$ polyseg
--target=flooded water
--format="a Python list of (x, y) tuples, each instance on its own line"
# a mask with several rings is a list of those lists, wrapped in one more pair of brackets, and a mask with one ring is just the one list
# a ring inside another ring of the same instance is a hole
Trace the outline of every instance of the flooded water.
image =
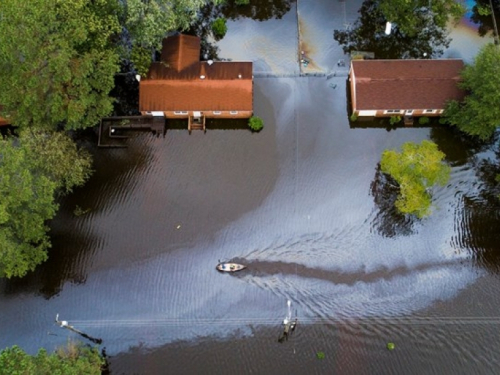
[[(61, 212), (51, 224), (54, 244), (49, 261), (26, 279), (0, 282), (0, 348), (17, 344), (32, 354), (41, 346), (51, 350), (77, 335), (54, 324), (55, 314), (92, 337), (101, 338), (110, 358), (112, 374), (304, 374), (424, 374), (428, 373), (485, 374), (497, 373), (500, 366), (499, 267), (500, 207), (485, 191), (489, 181), (481, 172), (481, 165), (497, 160), (494, 146), (473, 144), (448, 128), (404, 128), (388, 131), (384, 128), (353, 127), (348, 123), (346, 101), (346, 67), (338, 67), (338, 60), (347, 58), (331, 36), (333, 28), (355, 22), (360, 1), (299, 1), (281, 18), (259, 21), (241, 17), (228, 22), (228, 35), (219, 44), (222, 58), (255, 61), (254, 113), (264, 120), (264, 130), (256, 135), (244, 130), (210, 130), (206, 133), (169, 130), (164, 138), (145, 133), (133, 134), (126, 149), (94, 149), (96, 173), (88, 184), (61, 202)], [(417, 142), (432, 138), (446, 154), (453, 171), (448, 186), (434, 190), (435, 211), (430, 218), (420, 221), (398, 217), (392, 207), (390, 193), (380, 185), (377, 169), (382, 151), (409, 141)], [(289, 342), (278, 344), (282, 321), (288, 314), (287, 299), (300, 324)], [(214, 268), (219, 259), (233, 259), (248, 265), (248, 269), (232, 275), (218, 273)], [(312, 61), (306, 68), (297, 63), (302, 49)], [(91, 212), (79, 218), (71, 214), (77, 205)], [(453, 54), (470, 55), (470, 49), (462, 52), (460, 36)], [(385, 347), (389, 341), (396, 345), (392, 352)]]

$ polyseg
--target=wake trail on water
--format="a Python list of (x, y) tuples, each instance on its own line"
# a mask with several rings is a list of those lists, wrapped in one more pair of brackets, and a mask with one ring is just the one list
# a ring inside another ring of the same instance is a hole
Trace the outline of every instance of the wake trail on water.
[[(362, 318), (341, 318), (301, 317), (300, 324), (315, 325), (322, 325), (329, 324), (337, 326), (354, 326), (358, 325), (373, 326), (430, 326), (453, 325), (500, 325), (500, 316), (476, 317), (452, 317), (454, 316), (440, 317), (424, 316), (422, 317), (384, 317)], [(251, 325), (270, 325), (275, 326), (280, 323), (274, 318), (262, 318), (257, 317), (253, 318), (174, 318), (152, 319), (126, 319), (120, 320), (116, 319), (102, 320), (73, 320), (72, 324), (82, 327), (120, 327), (133, 326), (142, 327), (179, 326), (206, 325), (232, 326)], [(291, 310), (287, 314), (287, 319), (291, 319)]]

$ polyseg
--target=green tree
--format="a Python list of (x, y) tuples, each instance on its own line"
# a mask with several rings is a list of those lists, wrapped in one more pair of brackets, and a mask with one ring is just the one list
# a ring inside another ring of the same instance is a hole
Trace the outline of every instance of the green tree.
[(97, 124), (101, 118), (112, 111), (112, 99), (108, 95), (114, 84), (114, 75), (119, 69), (117, 52), (114, 47), (115, 39), (121, 29), (118, 19), (119, 6), (117, 0), (23, 0), (1, 0), (0, 5), (0, 79), (2, 86), (0, 93), (0, 101), (3, 105), (5, 112), (10, 114), (13, 124), (23, 127), (44, 125), (47, 129), (55, 129), (62, 125), (67, 129), (85, 128)]
[(214, 36), (215, 39), (218, 40), (222, 39), (225, 35), (227, 31), (227, 22), (225, 18), (217, 18), (212, 22), (211, 26), (212, 32)]
[(455, 101), (449, 102), (443, 115), (444, 119), (449, 123), (456, 126), (462, 131), (469, 135), (477, 137), (483, 140), (489, 139), (500, 125), (500, 47), (493, 44), (488, 44), (483, 47), (475, 58), (474, 63), (465, 67), (461, 75), (460, 87), (465, 90), (468, 94), (462, 103)]
[(0, 375), (26, 374), (49, 375), (57, 374), (72, 375), (100, 375), (102, 369), (105, 365), (105, 360), (100, 354), (97, 348), (92, 348), (79, 343), (70, 343), (65, 347), (58, 348), (55, 353), (49, 354), (43, 348), (39, 350), (36, 356), (29, 355), (17, 346), (5, 349), (0, 352)]
[(47, 251), (50, 247), (46, 222), (55, 216), (58, 206), (55, 201), (56, 194), (70, 191), (75, 186), (82, 185), (90, 175), (91, 158), (89, 154), (77, 148), (69, 137), (61, 133), (52, 134), (27, 130), (17, 138), (8, 138), (0, 140), (0, 205), (0, 277), (21, 277), (47, 259)]
[[(128, 31), (133, 48), (144, 49), (152, 52), (155, 49), (160, 49), (163, 38), (170, 32), (187, 30), (192, 23), (196, 20), (200, 9), (207, 4), (220, 5), (226, 0), (126, 0), (124, 3), (124, 20), (123, 24)], [(132, 55), (131, 58), (136, 68), (140, 68), (144, 66), (144, 60), (135, 60), (141, 55)]]
[(351, 29), (334, 30), (333, 37), (342, 47), (345, 54), (354, 51), (365, 51), (374, 52), (377, 59), (388, 59), (429, 58), (442, 55), (444, 51), (449, 45), (450, 41), (446, 28), (435, 23), (427, 12), (419, 12), (411, 13), (411, 17), (420, 27), (409, 33), (399, 24), (393, 24), (390, 36), (385, 34), (385, 26), (388, 19), (381, 9), (381, 0), (365, 0), (359, 10), (360, 15)]
[(400, 190), (398, 197), (395, 204), (399, 212), (406, 214), (413, 214), (420, 218), (430, 215), (431, 201), (430, 189), (437, 184), (444, 186), (448, 181), (450, 173), (450, 167), (442, 162), (445, 156), (438, 148), (436, 144), (430, 141), (425, 140), (418, 144), (410, 142), (403, 144), (401, 153), (393, 150), (385, 150), (382, 155), (381, 162), (381, 168), (382, 172), (390, 176), (398, 183)]
[(421, 17), (417, 16), (422, 14), (426, 15), (429, 22), (440, 28), (446, 28), (448, 21), (453, 19), (456, 23), (462, 18), (466, 11), (465, 6), (454, 0), (380, 0), (380, 10), (387, 20), (396, 24), (399, 29), (404, 33), (410, 36), (415, 36), (419, 34), (423, 26), (428, 26), (422, 24)]

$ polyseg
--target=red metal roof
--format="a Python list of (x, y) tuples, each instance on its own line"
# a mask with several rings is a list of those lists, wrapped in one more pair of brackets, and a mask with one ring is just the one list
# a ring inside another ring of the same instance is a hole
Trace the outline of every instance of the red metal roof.
[(174, 70), (180, 71), (199, 61), (200, 49), (200, 38), (195, 36), (180, 34), (178, 35), (172, 36), (163, 39), (162, 48), (161, 60)]
[(139, 91), (139, 111), (252, 111), (253, 105), (253, 70), (252, 62), (233, 62), (217, 61), (209, 63), (199, 61), (199, 53), (200, 43), (198, 37), (186, 36), (167, 37), (163, 42), (162, 61), (151, 64), (147, 77), (140, 80)]
[(199, 79), (195, 81), (183, 80), (145, 81), (141, 83), (141, 90), (139, 106), (141, 111), (248, 111), (252, 111), (252, 80), (201, 80)]
[(355, 81), (356, 110), (406, 109), (440, 109), (445, 108), (445, 103), (451, 99), (462, 100), (465, 94), (457, 85), (460, 79), (459, 75), (464, 66), (463, 61), (458, 59), (444, 59), (440, 60), (352, 60), (352, 71)]

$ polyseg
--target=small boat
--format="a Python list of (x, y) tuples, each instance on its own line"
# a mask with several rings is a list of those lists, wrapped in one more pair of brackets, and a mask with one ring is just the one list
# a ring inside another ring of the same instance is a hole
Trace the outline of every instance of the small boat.
[(221, 272), (236, 272), (242, 270), (246, 268), (246, 266), (240, 264), (228, 262), (221, 262), (223, 263), (219, 263), (216, 267), (217, 270)]

